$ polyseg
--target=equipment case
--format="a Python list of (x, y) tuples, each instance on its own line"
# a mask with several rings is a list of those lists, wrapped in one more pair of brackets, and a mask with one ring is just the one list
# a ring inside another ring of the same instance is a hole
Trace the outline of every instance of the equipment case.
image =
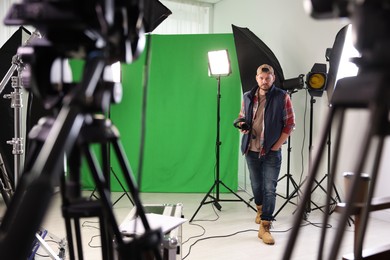
[[(181, 246), (182, 240), (182, 225), (180, 225), (169, 232), (164, 234), (164, 236), (161, 247), (161, 254), (164, 260), (182, 260), (182, 250)], [(147, 204), (143, 206), (146, 214), (151, 213), (174, 217), (179, 218), (183, 218), (183, 206), (181, 202), (176, 204)], [(134, 207), (127, 216), (120, 226), (121, 232), (126, 222), (130, 221), (135, 219), (136, 212), (136, 208)]]

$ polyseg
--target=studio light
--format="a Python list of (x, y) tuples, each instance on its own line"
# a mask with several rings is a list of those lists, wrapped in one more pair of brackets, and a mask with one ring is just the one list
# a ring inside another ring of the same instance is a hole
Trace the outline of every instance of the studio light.
[(352, 29), (352, 25), (348, 24), (339, 31), (336, 36), (333, 46), (329, 52), (329, 69), (328, 74), (327, 85), (326, 90), (330, 104), (332, 104), (332, 100), (333, 94), (336, 90), (338, 80), (347, 77), (356, 76), (358, 73), (358, 66), (354, 63), (355, 59), (361, 56), (357, 49), (353, 45)]
[(289, 91), (293, 91), (303, 89), (304, 87), (304, 75), (302, 74), (301, 73), (298, 77), (284, 80), (283, 82), (282, 80), (282, 89)]
[[(220, 211), (222, 207), (220, 202), (227, 201), (231, 202), (236, 201), (240, 201), (245, 203), (249, 207), (256, 211), (256, 209), (236, 193), (224, 183), (222, 181), (220, 178), (220, 147), (222, 143), (220, 139), (220, 121), (221, 117), (220, 108), (221, 93), (220, 89), (221, 76), (227, 76), (231, 74), (231, 66), (228, 54), (228, 50), (227, 49), (223, 50), (213, 51), (208, 52), (208, 62), (209, 76), (215, 77), (217, 80), (217, 102), (216, 129), (216, 141), (215, 146), (216, 156), (215, 175), (215, 179), (213, 184), (195, 212), (190, 220), (191, 223), (203, 205), (211, 203)], [(225, 199), (220, 199), (220, 188), (222, 186), (224, 187), (238, 198), (237, 200)], [(215, 195), (210, 195), (215, 189)], [(208, 198), (212, 200), (207, 201), (205, 200)]]
[(211, 51), (208, 52), (208, 60), (209, 76), (218, 77), (231, 75), (231, 66), (227, 48), (223, 50)]
[(323, 92), (324, 91), (326, 87), (327, 75), (327, 68), (326, 64), (315, 63), (312, 68), (310, 72), (307, 74), (306, 78), (306, 82), (308, 90), (310, 95), (315, 96), (322, 96)]

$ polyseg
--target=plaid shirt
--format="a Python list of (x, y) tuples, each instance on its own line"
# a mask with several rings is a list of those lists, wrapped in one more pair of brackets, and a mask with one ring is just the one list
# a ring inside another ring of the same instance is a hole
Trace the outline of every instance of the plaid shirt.
[(290, 96), (286, 93), (285, 99), (284, 116), (283, 121), (284, 119), (284, 127), (282, 131), (287, 134), (289, 135), (294, 130), (295, 126), (295, 116)]

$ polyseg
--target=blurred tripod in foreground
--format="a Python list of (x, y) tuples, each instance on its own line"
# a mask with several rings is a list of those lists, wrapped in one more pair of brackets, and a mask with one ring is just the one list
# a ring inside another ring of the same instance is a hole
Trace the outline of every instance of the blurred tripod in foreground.
[[(99, 0), (82, 4), (74, 0), (52, 1), (27, 1), (13, 5), (5, 20), (7, 25), (16, 25), (27, 24), (36, 27), (45, 38), (33, 40), (30, 45), (19, 49), (18, 54), (27, 65), (23, 73), (23, 85), (43, 100), (45, 108), (53, 111), (53, 116), (42, 118), (29, 134), (32, 142), (20, 180), (0, 226), (0, 256), (5, 259), (26, 259), (30, 251), (36, 234), (48, 208), (55, 184), (60, 179), (62, 183), (63, 208), (69, 244), (70, 259), (75, 259), (71, 222), (73, 218), (76, 237), (78, 259), (84, 259), (81, 247), (79, 217), (99, 216), (102, 242), (102, 258), (106, 260), (117, 259), (149, 259), (153, 256), (157, 259), (162, 259), (158, 250), (162, 236), (160, 228), (152, 231), (146, 218), (132, 174), (121, 145), (118, 131), (104, 115), (112, 101), (119, 102), (117, 85), (105, 77), (106, 67), (117, 61), (129, 63), (135, 60), (143, 50), (145, 41), (144, 7), (153, 1), (107, 1)], [(113, 212), (107, 179), (110, 173), (107, 169), (107, 161), (103, 161), (103, 171), (90, 146), (93, 143), (101, 144), (103, 155), (108, 143), (112, 144), (124, 177), (145, 230), (144, 235), (127, 238), (122, 236)], [(101, 200), (92, 202), (81, 197), (80, 170), (82, 154), (86, 157), (89, 166)], [(84, 60), (83, 74), (80, 83), (70, 82), (66, 72), (67, 59), (77, 58)], [(64, 157), (69, 167), (69, 173), (64, 176)], [(59, 70), (54, 70), (54, 63), (59, 63)], [(58, 77), (58, 81), (53, 82), (53, 74)]]
[[(342, 17), (349, 17), (352, 22), (352, 28), (355, 38), (354, 45), (362, 56), (353, 60), (359, 68), (358, 76), (344, 78), (338, 81), (332, 99), (332, 103), (318, 147), (320, 147), (313, 160), (302, 200), (295, 219), (289, 242), (284, 253), (283, 259), (290, 259), (298, 234), (301, 218), (305, 210), (305, 205), (310, 197), (310, 191), (315, 181), (323, 151), (326, 146), (327, 133), (331, 128), (332, 124), (337, 123), (337, 134), (335, 146), (333, 163), (329, 179), (333, 181), (339, 160), (339, 154), (344, 117), (348, 109), (365, 109), (369, 111), (369, 119), (366, 125), (362, 125), (365, 129), (364, 139), (360, 140), (362, 144), (357, 156), (349, 191), (346, 195), (346, 201), (344, 205), (339, 205), (341, 214), (336, 232), (326, 259), (332, 260), (337, 258), (347, 222), (349, 217), (359, 211), (359, 220), (355, 229), (354, 251), (351, 259), (379, 259), (388, 259), (390, 255), (389, 247), (376, 251), (374, 255), (363, 254), (363, 242), (368, 221), (369, 212), (374, 210), (373, 196), (384, 146), (385, 139), (390, 133), (389, 123), (390, 101), (390, 87), (388, 87), (390, 66), (390, 53), (387, 47), (390, 40), (388, 29), (390, 25), (388, 1), (375, 0), (355, 1), (348, 2), (339, 0), (327, 1), (313, 0), (311, 13), (316, 18), (323, 18), (332, 17), (336, 14)], [(362, 192), (359, 188), (364, 179), (360, 176), (367, 167), (370, 167), (370, 181), (367, 193), (363, 199), (363, 204), (359, 206), (355, 203)], [(317, 259), (324, 259), (326, 228), (329, 216), (325, 213)], [(327, 208), (329, 208), (331, 194), (327, 193)], [(384, 202), (382, 209), (390, 203)]]

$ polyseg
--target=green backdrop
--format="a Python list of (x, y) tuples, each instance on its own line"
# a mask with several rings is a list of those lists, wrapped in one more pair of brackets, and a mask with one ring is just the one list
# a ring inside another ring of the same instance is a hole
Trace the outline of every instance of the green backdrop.
[[(151, 40), (148, 86), (147, 93), (146, 126), (143, 167), (140, 191), (145, 192), (207, 192), (214, 183), (216, 170), (217, 97), (217, 79), (208, 76), (208, 67), (207, 52), (211, 50), (228, 49), (232, 65), (232, 75), (221, 78), (220, 121), (220, 179), (230, 188), (237, 191), (238, 175), (237, 177), (239, 134), (232, 124), (240, 109), (241, 87), (233, 36), (232, 34), (206, 34), (204, 35), (149, 35), (147, 40)], [(140, 149), (141, 117), (146, 51), (133, 64), (122, 64), (123, 99), (121, 103), (111, 107), (111, 119), (121, 133), (121, 140), (132, 169), (134, 177), (137, 178)], [(93, 189), (95, 185), (84, 166), (82, 181), (84, 189)], [(111, 152), (111, 167), (124, 184), (122, 174), (113, 152)], [(112, 191), (122, 191), (115, 178), (111, 178)], [(227, 192), (222, 187), (221, 192)]]

